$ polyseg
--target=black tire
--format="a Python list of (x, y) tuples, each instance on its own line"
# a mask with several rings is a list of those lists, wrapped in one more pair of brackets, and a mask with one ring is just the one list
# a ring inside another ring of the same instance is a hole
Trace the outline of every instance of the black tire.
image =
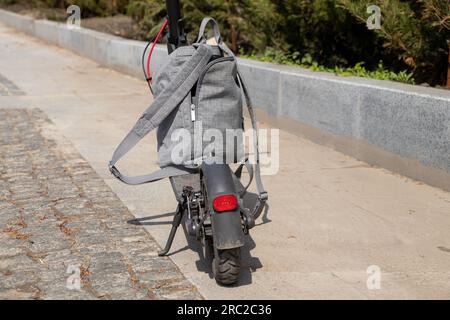
[(234, 249), (217, 250), (213, 261), (213, 271), (216, 282), (221, 285), (229, 286), (235, 284), (238, 280), (240, 275), (241, 263), (241, 248), (232, 248)]

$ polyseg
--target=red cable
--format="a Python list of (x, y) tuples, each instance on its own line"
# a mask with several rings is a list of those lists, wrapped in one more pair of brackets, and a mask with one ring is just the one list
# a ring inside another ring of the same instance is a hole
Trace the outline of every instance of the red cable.
[(166, 19), (163, 24), (161, 28), (157, 34), (151, 47), (147, 61), (147, 67), (146, 65), (147, 74), (147, 78), (151, 85), (152, 82), (152, 79), (150, 69), (150, 63), (152, 54), (155, 47), (158, 41), (158, 40), (168, 23), (168, 20)]

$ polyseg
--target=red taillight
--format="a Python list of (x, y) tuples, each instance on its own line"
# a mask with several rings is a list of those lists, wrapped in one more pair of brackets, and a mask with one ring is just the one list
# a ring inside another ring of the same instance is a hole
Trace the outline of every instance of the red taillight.
[(216, 197), (213, 201), (213, 207), (216, 212), (232, 211), (236, 209), (238, 205), (238, 202), (236, 196), (231, 194), (227, 194), (229, 195), (221, 195)]

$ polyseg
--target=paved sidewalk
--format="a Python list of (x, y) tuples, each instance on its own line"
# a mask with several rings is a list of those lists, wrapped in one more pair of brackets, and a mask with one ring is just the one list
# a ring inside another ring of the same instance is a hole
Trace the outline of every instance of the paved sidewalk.
[[(201, 297), (197, 290), (180, 272), (170, 259), (157, 257), (158, 245), (142, 226), (133, 222), (134, 218), (111, 190), (71, 145), (39, 109), (0, 109), (0, 299), (32, 298), (37, 299), (197, 299)], [(80, 285), (77, 291), (77, 280)]]
[[(229, 299), (269, 298), (278, 299), (310, 298), (361, 298), (450, 298), (450, 193), (367, 164), (281, 130), (280, 135), (280, 170), (277, 175), (263, 177), (269, 197), (267, 214), (250, 233), (245, 250), (243, 276), (238, 286), (231, 288), (218, 287), (210, 276), (208, 266), (203, 262), (198, 245), (180, 230), (177, 234), (170, 258), (187, 278), (194, 283), (204, 298)], [(106, 167), (114, 149), (151, 101), (146, 82), (106, 69), (91, 61), (63, 49), (49, 45), (0, 25), (0, 73), (25, 94), (0, 95), (0, 109), (40, 108), (131, 212), (161, 247), (166, 240), (176, 203), (168, 180), (137, 187), (122, 184), (112, 177)], [(119, 164), (127, 174), (138, 174), (149, 172), (157, 168), (155, 137), (153, 133)], [(366, 286), (371, 265), (379, 266), (381, 273), (381, 289), (372, 291)], [(120, 226), (130, 228), (126, 217)]]

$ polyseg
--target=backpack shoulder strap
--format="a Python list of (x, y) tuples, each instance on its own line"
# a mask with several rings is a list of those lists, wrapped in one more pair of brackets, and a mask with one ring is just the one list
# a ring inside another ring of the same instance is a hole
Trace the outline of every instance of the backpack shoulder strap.
[(253, 218), (256, 220), (262, 212), (263, 209), (268, 198), (268, 194), (263, 185), (261, 177), (260, 163), (259, 144), (259, 137), (258, 132), (257, 123), (254, 111), (247, 89), (241, 75), (238, 70), (238, 80), (241, 86), (243, 92), (254, 132), (253, 131), (254, 137), (253, 136), (254, 145), (255, 159), (256, 161), (254, 165), (254, 173), (252, 166), (247, 163), (245, 165), (250, 175), (250, 179), (249, 184), (246, 186), (245, 191), (248, 188), (253, 177), (254, 177), (256, 184), (258, 194), (258, 198), (254, 207), (251, 213)]
[(167, 167), (173, 169), (162, 169), (152, 174), (142, 176), (130, 177), (123, 175), (115, 166), (118, 161), (127, 153), (145, 136), (151, 131), (160, 125), (161, 122), (180, 104), (197, 81), (202, 71), (209, 61), (212, 56), (212, 50), (206, 45), (199, 45), (196, 51), (188, 61), (186, 61), (182, 68), (175, 77), (155, 99), (151, 106), (145, 111), (131, 130), (119, 145), (115, 151), (109, 164), (109, 170), (114, 176), (125, 183), (133, 185), (147, 183), (159, 180), (172, 175), (177, 175), (189, 173), (189, 169), (184, 169), (181, 167)]
[[(254, 165), (254, 172), (252, 165), (247, 162), (241, 165), (236, 172), (240, 176), (243, 166), (245, 165), (248, 171), (250, 176), (250, 180), (244, 190), (245, 191), (247, 190), (254, 176), (256, 184), (258, 195), (258, 199), (251, 213), (254, 219), (258, 218), (264, 208), (266, 202), (268, 198), (268, 194), (263, 185), (261, 177), (260, 161), (259, 146), (259, 138), (256, 118), (251, 100), (247, 89), (244, 81), (238, 67), (237, 79), (241, 88), (250, 117), (253, 129), (254, 139), (253, 137), (255, 157), (256, 162)], [(223, 42), (218, 46), (230, 56), (234, 56), (234, 54)]]

